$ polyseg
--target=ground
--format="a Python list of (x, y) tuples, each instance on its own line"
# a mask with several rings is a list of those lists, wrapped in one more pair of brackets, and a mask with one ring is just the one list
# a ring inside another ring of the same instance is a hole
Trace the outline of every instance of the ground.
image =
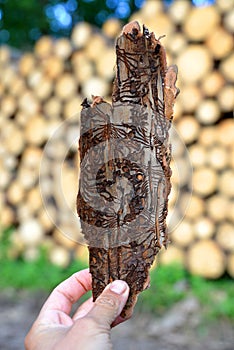
[[(114, 350), (203, 350), (233, 350), (234, 338), (234, 324), (224, 320), (217, 320), (210, 323), (201, 318), (202, 311), (198, 302), (195, 298), (189, 297), (175, 305), (162, 316), (158, 319), (152, 315), (136, 311), (132, 319), (116, 327), (112, 332), (112, 338), (114, 346)], [(23, 341), (25, 336), (37, 314), (47, 295), (41, 292), (17, 291), (11, 289), (0, 292), (0, 350), (20, 350), (24, 349)]]

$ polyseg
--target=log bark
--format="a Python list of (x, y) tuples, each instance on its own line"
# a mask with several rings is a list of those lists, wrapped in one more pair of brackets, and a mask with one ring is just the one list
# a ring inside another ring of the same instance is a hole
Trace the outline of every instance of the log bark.
[(168, 138), (168, 132), (172, 118), (174, 101), (179, 91), (175, 85), (177, 74), (176, 66), (166, 67), (165, 51), (158, 39), (144, 27), (142, 34), (138, 22), (132, 22), (124, 27), (122, 34), (118, 39), (116, 44), (117, 62), (117, 72), (112, 95), (112, 106), (99, 97), (93, 97), (92, 106), (85, 99), (81, 116), (81, 135), (79, 145), (81, 173), (77, 201), (77, 210), (81, 220), (81, 226), (89, 245), (90, 259), (90, 270), (93, 280), (93, 295), (94, 301), (108, 283), (116, 279), (124, 279), (130, 285), (130, 296), (122, 314), (125, 317), (129, 315), (139, 293), (146, 288), (148, 281), (149, 269), (160, 247), (168, 244), (166, 225), (167, 208), (168, 196), (170, 192), (170, 148)]

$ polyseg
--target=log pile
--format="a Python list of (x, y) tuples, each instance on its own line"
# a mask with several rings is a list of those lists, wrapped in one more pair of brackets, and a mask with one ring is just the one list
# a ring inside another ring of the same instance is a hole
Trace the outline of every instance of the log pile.
[[(78, 169), (77, 150), (81, 104), (85, 97), (91, 100), (91, 95), (101, 95), (110, 101), (115, 63), (114, 40), (122, 28), (118, 20), (109, 19), (100, 31), (86, 23), (79, 23), (73, 30), (70, 40), (40, 37), (32, 52), (23, 53), (18, 59), (10, 47), (0, 46), (0, 143), (0, 219), (1, 229), (14, 225), (15, 229), (11, 238), (13, 244), (9, 252), (9, 257), (16, 258), (21, 254), (27, 259), (36, 259), (41, 245), (48, 248), (51, 261), (65, 267), (73, 256), (81, 256), (86, 259), (86, 248), (77, 244), (82, 238), (75, 208)], [(217, 0), (215, 6), (196, 8), (186, 1), (178, 0), (165, 9), (160, 1), (147, 1), (142, 9), (133, 15), (131, 20), (137, 20), (159, 36), (166, 35), (161, 40), (167, 51), (169, 63), (176, 63), (179, 69), (178, 84), (181, 91), (176, 102), (172, 132), (173, 153), (172, 166), (173, 174), (172, 178), (173, 186), (170, 196), (168, 221), (171, 243), (167, 250), (159, 253), (159, 263), (182, 262), (191, 272), (210, 278), (218, 278), (226, 272), (234, 278), (234, 145), (233, 141), (234, 129), (233, 111), (234, 103), (233, 4), (234, 0)]]

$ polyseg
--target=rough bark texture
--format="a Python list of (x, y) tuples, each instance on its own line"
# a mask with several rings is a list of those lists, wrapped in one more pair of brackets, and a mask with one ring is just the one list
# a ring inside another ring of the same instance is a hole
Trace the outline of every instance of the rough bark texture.
[(93, 295), (94, 301), (108, 283), (116, 279), (123, 279), (130, 285), (130, 296), (121, 316), (128, 317), (139, 293), (146, 288), (149, 282), (149, 269), (162, 245), (166, 246), (168, 242), (166, 227), (167, 205), (171, 186), (170, 181), (171, 172), (170, 167), (170, 145), (168, 139), (168, 133), (172, 117), (174, 101), (178, 91), (175, 85), (177, 74), (177, 70), (175, 66), (167, 68), (165, 52), (159, 40), (143, 26), (143, 34), (137, 22), (132, 22), (125, 26), (121, 35), (117, 40), (116, 46), (117, 62), (117, 72), (113, 87), (112, 106), (99, 97), (94, 97), (91, 106), (85, 99), (81, 116), (81, 134), (79, 143), (80, 161), (80, 178), (79, 191), (77, 199), (77, 212), (81, 219), (82, 229), (89, 246), (90, 256), (90, 270), (93, 280)]

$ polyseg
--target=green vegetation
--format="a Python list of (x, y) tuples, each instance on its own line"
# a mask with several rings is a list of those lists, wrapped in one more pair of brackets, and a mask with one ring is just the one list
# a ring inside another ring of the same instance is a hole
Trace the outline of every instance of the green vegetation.
[(17, 289), (21, 288), (38, 289), (49, 291), (55, 287), (60, 282), (68, 277), (72, 274), (77, 271), (85, 268), (84, 263), (77, 261), (73, 261), (71, 265), (64, 269), (60, 267), (54, 265), (49, 262), (46, 256), (46, 252), (42, 250), (40, 256), (37, 260), (32, 262), (21, 259), (15, 260), (0, 260), (1, 268), (0, 287), (4, 288), (8, 287), (12, 287)]
[(25, 0), (0, 0), (0, 44), (4, 43), (22, 49), (29, 49), (41, 35), (51, 35), (57, 37), (69, 36), (74, 25), (79, 22), (85, 21), (100, 27), (110, 17), (118, 18), (124, 22), (126, 22), (132, 13), (140, 8), (143, 4), (145, 0), (123, 0), (120, 2), (116, 0), (41, 0), (37, 1)]
[(12, 287), (18, 289), (22, 288), (33, 289), (39, 289), (49, 291), (55, 287), (59, 283), (77, 271), (87, 267), (82, 261), (74, 261), (66, 268), (62, 268), (58, 266), (51, 264), (48, 259), (48, 255), (45, 249), (41, 248), (39, 258), (34, 261), (26, 261), (21, 257), (16, 260), (9, 258), (8, 253), (11, 245), (10, 238), (12, 230), (10, 229), (4, 231), (0, 240), (0, 288)]
[(155, 269), (151, 273), (151, 287), (143, 293), (141, 295), (139, 299), (141, 308), (150, 312), (161, 314), (175, 303), (189, 296), (195, 296), (200, 302), (205, 317), (210, 320), (219, 318), (220, 317), (234, 321), (234, 289), (233, 280), (227, 277), (225, 277), (219, 280), (207, 280), (198, 276), (189, 275), (184, 268), (178, 265), (174, 265), (172, 266), (161, 266)]
[(219, 280), (214, 281), (210, 280), (206, 280), (200, 277), (196, 276), (190, 276), (190, 288), (193, 293), (199, 300), (204, 309), (205, 313), (211, 318), (225, 317), (234, 320), (234, 286), (233, 279), (227, 277)]
[(187, 295), (187, 290), (186, 271), (182, 267), (177, 265), (171, 266), (160, 266), (152, 270), (150, 276), (150, 288), (145, 291), (140, 295), (139, 300), (145, 310), (152, 312), (160, 314), (164, 312), (168, 308), (178, 301), (182, 300)]
[[(159, 315), (178, 301), (182, 300), (190, 295), (195, 296), (203, 307), (205, 317), (211, 320), (221, 317), (234, 321), (234, 296), (233, 279), (225, 278), (216, 281), (206, 280), (200, 277), (189, 275), (182, 266), (174, 265), (172, 266), (160, 266), (151, 271), (151, 287), (140, 295), (137, 306), (138, 310), (150, 312)], [(10, 244), (10, 238), (11, 230), (5, 231), (0, 240), (0, 288), (5, 288), (12, 287), (18, 289), (37, 289), (49, 291), (62, 281), (73, 273), (86, 267), (83, 262), (78, 260), (74, 261), (65, 269), (51, 264), (48, 259), (46, 251), (42, 249), (40, 256), (36, 261), (31, 262), (25, 261), (21, 258), (14, 261), (8, 257), (8, 252)]]

